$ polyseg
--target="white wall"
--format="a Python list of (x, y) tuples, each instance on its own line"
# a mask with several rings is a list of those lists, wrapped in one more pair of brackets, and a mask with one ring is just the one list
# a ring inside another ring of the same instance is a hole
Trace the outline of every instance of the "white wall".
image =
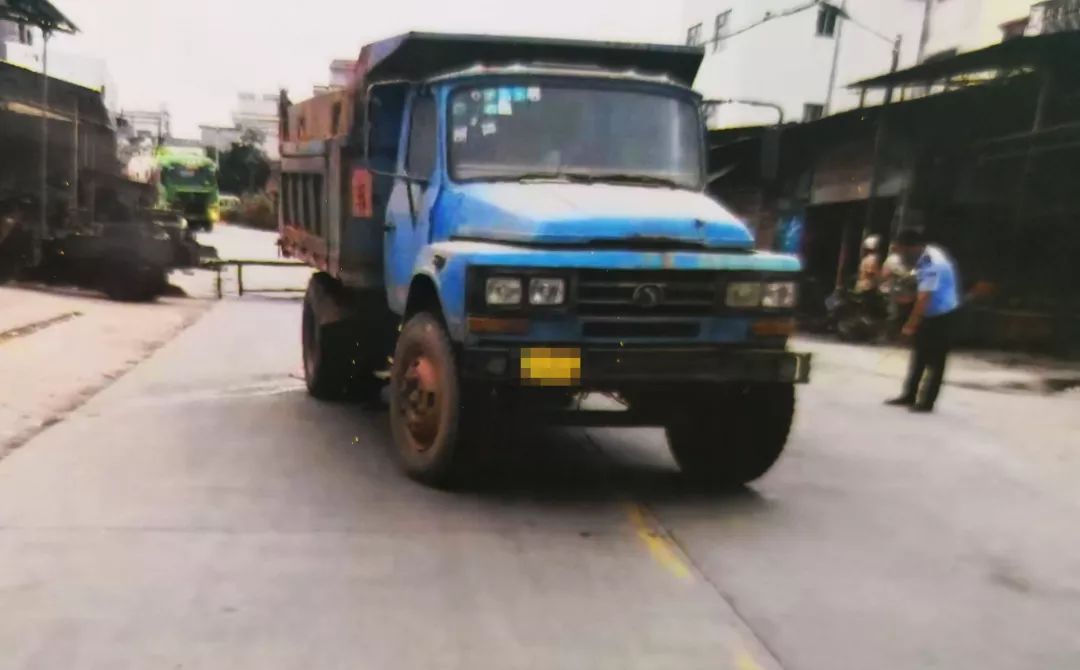
[[(117, 111), (117, 90), (106, 66), (104, 59), (67, 52), (50, 47), (48, 53), (48, 73), (51, 77), (96, 90), (104, 92), (105, 107), (111, 112)], [(5, 44), (5, 60), (16, 65), (38, 72), (42, 70), (42, 44), (40, 36), (36, 36), (32, 46), (12, 41)]]
[(266, 138), (262, 147), (271, 160), (278, 160), (278, 122), (277, 111), (278, 95), (271, 93), (260, 93), (240, 92), (237, 97), (237, 104), (232, 114), (232, 118), (235, 125), (240, 128), (255, 128), (263, 132)]
[(240, 92), (237, 97), (237, 104), (234, 110), (234, 116), (252, 117), (265, 116), (272, 116), (276, 118), (277, 110), (278, 95), (273, 93), (262, 93)]
[(954, 48), (959, 52), (975, 50), (1001, 41), (1001, 23), (1028, 16), (1034, 0), (935, 0), (933, 7), (932, 29), (926, 52), (927, 56)]
[(979, 23), (984, 0), (936, 0), (933, 5), (930, 37), (928, 41), (925, 56), (930, 57), (948, 50), (954, 49), (958, 51), (967, 50), (966, 43), (970, 41), (972, 32), (977, 32), (976, 27)]
[(202, 146), (210, 146), (215, 148), (220, 151), (224, 151), (229, 149), (233, 143), (238, 142), (241, 136), (241, 129), (236, 128), (209, 126), (204, 125), (199, 127)]
[[(796, 15), (774, 19), (744, 33), (731, 36), (715, 53), (711, 44), (706, 43), (706, 57), (696, 81), (696, 88), (708, 98), (752, 98), (778, 103), (784, 108), (786, 121), (800, 121), (805, 103), (825, 104), (835, 39), (816, 36), (817, 8), (811, 8)], [(833, 113), (858, 106), (859, 94), (845, 87), (852, 82), (889, 71), (893, 45), (845, 21), (841, 29), (841, 45), (836, 82), (830, 111)], [(914, 65), (921, 30), (923, 3), (919, 0), (847, 0), (847, 10), (858, 21), (889, 37), (903, 32), (900, 68)], [(727, 29), (734, 32), (761, 19), (767, 11), (775, 13), (804, 4), (806, 0), (685, 0), (683, 42), (689, 25), (701, 22), (703, 38), (712, 38), (715, 14), (728, 9), (732, 10)], [(723, 106), (713, 118), (710, 127), (728, 127), (775, 122), (776, 112), (742, 106)], [(878, 104), (883, 94), (868, 93), (867, 104)]]

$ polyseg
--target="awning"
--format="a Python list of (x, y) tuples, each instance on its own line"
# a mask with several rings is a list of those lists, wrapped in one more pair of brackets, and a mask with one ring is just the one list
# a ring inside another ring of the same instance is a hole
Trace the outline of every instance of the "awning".
[(37, 27), (49, 32), (76, 33), (79, 28), (48, 0), (0, 0), (0, 18)]
[(957, 76), (995, 70), (1012, 70), (1052, 65), (1077, 68), (1080, 63), (1080, 32), (1072, 31), (1011, 39), (979, 50), (963, 53), (947, 58), (925, 62), (910, 68), (863, 80), (850, 84), (848, 88), (882, 88), (905, 85), (927, 85)]

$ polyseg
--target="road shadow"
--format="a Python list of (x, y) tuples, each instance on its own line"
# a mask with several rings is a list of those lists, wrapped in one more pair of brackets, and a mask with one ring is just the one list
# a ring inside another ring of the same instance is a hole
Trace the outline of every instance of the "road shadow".
[(159, 302), (158, 298), (169, 298), (188, 299), (192, 297), (182, 288), (171, 283), (167, 284), (161, 294), (150, 300), (118, 300), (108, 297), (101, 289), (65, 283), (53, 283), (25, 280), (19, 280), (1, 284), (5, 288), (21, 290), (30, 293), (42, 294), (68, 298), (74, 298), (90, 302), (99, 303), (150, 306), (168, 304)]
[(42, 282), (26, 280), (19, 280), (1, 284), (4, 288), (21, 290), (30, 293), (45, 294), (63, 297), (83, 299), (96, 302), (113, 302), (102, 291), (92, 288), (82, 287), (70, 284), (53, 284)]
[[(625, 445), (610, 432), (599, 438), (580, 428), (521, 424), (509, 426), (489, 426), (485, 441), (473, 451), (470, 465), (461, 480), (448, 490), (455, 494), (493, 503), (530, 501), (556, 504), (575, 503), (609, 503), (614, 499), (623, 499), (627, 502), (700, 505), (746, 510), (765, 506), (765, 500), (751, 487), (713, 488), (684, 477), (663, 451), (656, 451), (653, 445)], [(385, 407), (368, 404), (351, 406), (352, 421), (359, 412), (363, 427), (382, 445), (388, 462), (393, 462), (392, 441)], [(652, 452), (647, 459), (639, 457), (643, 449)]]

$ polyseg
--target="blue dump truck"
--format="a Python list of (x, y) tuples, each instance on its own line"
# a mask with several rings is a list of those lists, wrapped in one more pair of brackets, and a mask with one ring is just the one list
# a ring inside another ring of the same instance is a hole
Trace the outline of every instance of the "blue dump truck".
[[(303, 299), (303, 359), (307, 388), (318, 399), (375, 396), (389, 379), (390, 425), (399, 461), (407, 475), (432, 485), (446, 485), (498, 442), (496, 424), (528, 420), (583, 425), (661, 425), (682, 472), (712, 485), (737, 485), (758, 478), (775, 463), (787, 441), (795, 406), (795, 385), (809, 380), (810, 355), (788, 351), (801, 267), (795, 257), (756, 251), (748, 228), (705, 192), (707, 173), (701, 98), (690, 87), (703, 55), (698, 48), (559, 40), (409, 33), (364, 47), (350, 86), (293, 105), (283, 92), (280, 107), (282, 171), (278, 208), (282, 251), (317, 267)], [(605, 394), (615, 402), (580, 402), (586, 394)]]

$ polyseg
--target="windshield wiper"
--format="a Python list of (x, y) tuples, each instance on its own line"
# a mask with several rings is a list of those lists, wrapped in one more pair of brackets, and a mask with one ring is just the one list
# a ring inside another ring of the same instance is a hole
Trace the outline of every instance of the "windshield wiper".
[(580, 178), (582, 181), (595, 182), (630, 183), (664, 186), (674, 188), (686, 188), (686, 186), (671, 179), (647, 175), (624, 173), (573, 173), (572, 177)]
[(674, 188), (686, 188), (686, 186), (668, 178), (626, 173), (600, 173), (578, 172), (565, 172), (561, 171), (547, 172), (531, 172), (512, 176), (515, 181), (545, 180), (565, 182), (590, 183), (620, 183), (653, 185)]
[(513, 180), (520, 181), (545, 180), (556, 181), (573, 181), (574, 175), (567, 174), (559, 171), (553, 172), (531, 172), (511, 176)]

